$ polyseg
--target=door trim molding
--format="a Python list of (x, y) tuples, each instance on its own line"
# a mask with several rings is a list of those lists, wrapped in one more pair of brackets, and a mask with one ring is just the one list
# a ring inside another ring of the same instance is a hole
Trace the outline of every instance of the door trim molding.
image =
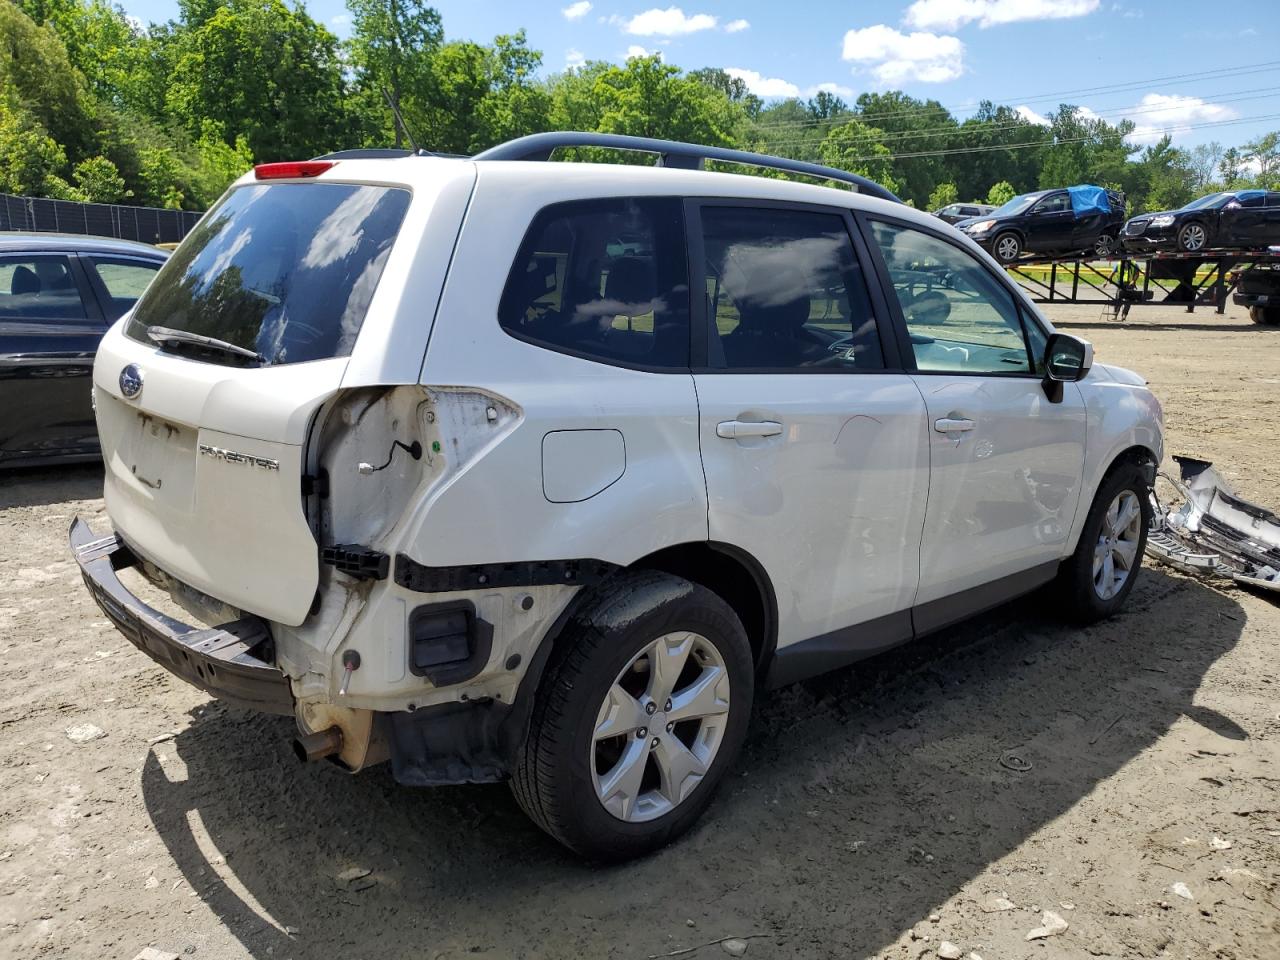
[(1062, 560), (1056, 559), (1005, 577), (914, 607), (911, 612), (915, 635), (922, 636), (986, 611), (1033, 590), (1051, 581), (1057, 574)]
[(778, 649), (771, 663), (765, 682), (766, 689), (773, 689), (847, 666), (991, 609), (1034, 590), (1052, 580), (1059, 570), (1062, 560), (1053, 560), (1014, 574), (918, 606), (813, 637)]

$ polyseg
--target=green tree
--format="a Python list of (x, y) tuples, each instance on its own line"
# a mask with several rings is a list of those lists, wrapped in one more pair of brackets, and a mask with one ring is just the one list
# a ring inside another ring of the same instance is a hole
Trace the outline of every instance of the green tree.
[(688, 78), (703, 83), (724, 95), (730, 102), (741, 106), (748, 117), (756, 118), (764, 107), (763, 100), (750, 92), (745, 81), (738, 77), (731, 76), (725, 69), (708, 67), (688, 72)]
[(1049, 134), (1046, 128), (1031, 122), (1012, 108), (983, 101), (974, 115), (961, 123), (956, 135), (948, 140), (951, 147), (975, 151), (945, 158), (943, 166), (952, 174), (962, 196), (983, 196), (993, 183), (1005, 181), (1014, 185), (1015, 191), (1033, 189), (1037, 186), (1040, 163), (1043, 157), (1043, 143)]
[[(860, 94), (856, 102), (861, 121), (883, 132), (882, 141), (890, 154), (930, 154), (962, 146), (958, 124), (948, 110), (935, 100), (920, 100), (897, 91)], [(952, 159), (943, 156), (928, 155), (924, 156), (902, 156), (892, 161), (893, 177), (899, 185), (900, 195), (914, 201), (916, 206), (923, 206), (937, 184), (946, 181), (958, 182), (958, 178), (947, 168)]]
[(1224, 152), (1223, 145), (1216, 141), (1197, 145), (1188, 152), (1189, 164), (1194, 177), (1194, 186), (1196, 190), (1202, 193), (1209, 191), (1214, 183)]
[(1235, 147), (1231, 147), (1224, 150), (1218, 165), (1218, 171), (1224, 187), (1231, 189), (1237, 186), (1241, 180), (1244, 168), (1244, 159), (1240, 150)]
[(612, 66), (597, 75), (591, 90), (602, 106), (598, 129), (603, 132), (686, 141), (709, 145), (726, 145), (733, 142), (733, 132), (741, 115), (741, 108), (731, 103), (725, 95), (701, 82), (683, 75), (678, 68), (664, 63), (658, 55), (630, 58), (624, 66)]
[(181, 30), (174, 39), (175, 57), (165, 106), (193, 138), (199, 136), (205, 119), (219, 123), (230, 143), (243, 134), (255, 156), (266, 161), (310, 156), (345, 145), (342, 131), (344, 88), (336, 38), (299, 9), (290, 9), (280, 0), (229, 0), (198, 25)]
[[(432, 79), (431, 60), (445, 38), (439, 12), (419, 0), (346, 0), (352, 16), (352, 34), (348, 47), (361, 85), (370, 96), (369, 101), (381, 108), (381, 91), (385, 90), (393, 103), (402, 110), (407, 92), (425, 92)], [(402, 132), (389, 116), (386, 124), (392, 127), (395, 146), (402, 147)]]
[(1013, 185), (1006, 181), (999, 181), (991, 186), (986, 197), (986, 203), (995, 206), (1001, 206), (1014, 198), (1018, 194)]
[(1134, 127), (1133, 122), (1125, 120), (1113, 126), (1100, 118), (1088, 116), (1075, 106), (1064, 105), (1055, 113), (1050, 115), (1052, 146), (1045, 148), (1038, 185), (1042, 188), (1064, 187), (1068, 185), (1118, 183), (1131, 194), (1140, 185), (1141, 175), (1128, 161), (1137, 148), (1126, 142)]
[(74, 166), (73, 179), (77, 189), (87, 201), (102, 203), (115, 203), (132, 195), (132, 191), (128, 190), (114, 163), (104, 156), (96, 156), (82, 161)]
[(63, 183), (57, 175), (66, 167), (66, 154), (60, 145), (31, 116), (0, 99), (0, 192), (24, 195), (47, 195), (56, 184)]
[(954, 183), (947, 182), (938, 185), (929, 196), (926, 209), (934, 211), (958, 202), (960, 198), (959, 193)]
[(50, 26), (63, 41), (68, 59), (84, 76), (92, 93), (104, 102), (116, 107), (138, 107), (143, 101), (148, 81), (149, 42), (146, 33), (129, 20), (122, 7), (100, 0), (17, 0), (17, 4), (36, 24)]
[(1244, 145), (1242, 149), (1244, 160), (1256, 163), (1259, 169), (1257, 185), (1265, 189), (1273, 186), (1277, 169), (1280, 169), (1280, 131), (1266, 134)]
[(1177, 209), (1194, 198), (1197, 192), (1196, 175), (1189, 156), (1186, 151), (1171, 146), (1171, 136), (1166, 135), (1159, 142), (1145, 149), (1138, 163), (1140, 198), (1134, 207), (1141, 212), (1159, 210)]
[(902, 188), (894, 176), (890, 151), (883, 143), (884, 132), (857, 119), (851, 118), (833, 128), (822, 142), (820, 148), (822, 161), (829, 166), (866, 176), (895, 193)]

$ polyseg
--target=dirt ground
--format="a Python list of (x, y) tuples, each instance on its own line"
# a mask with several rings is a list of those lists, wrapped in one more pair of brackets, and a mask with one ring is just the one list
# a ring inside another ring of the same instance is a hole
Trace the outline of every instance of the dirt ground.
[[(75, 468), (3, 476), (0, 489), (0, 957), (131, 958), (146, 946), (198, 958), (653, 958), (729, 936), (746, 940), (749, 958), (910, 958), (938, 956), (942, 940), (989, 960), (1095, 957), (1280, 958), (1280, 606), (1253, 593), (1211, 587), (1158, 567), (1147, 567), (1123, 617), (1082, 631), (1061, 624), (1038, 596), (854, 669), (766, 696), (756, 712), (745, 752), (709, 814), (683, 842), (642, 862), (603, 870), (578, 863), (528, 823), (503, 786), (425, 790), (398, 788), (384, 769), (349, 778), (323, 765), (299, 767), (288, 748), (293, 721), (231, 711), (165, 673), (110, 628), (79, 583), (64, 538), (73, 514), (87, 514), (103, 528), (100, 470)], [(1170, 451), (1212, 458), (1244, 495), (1280, 506), (1280, 330), (1255, 327), (1243, 315), (1142, 307), (1122, 326), (1079, 306), (1050, 312), (1064, 327), (1095, 340), (1099, 359), (1143, 370), (1165, 405)], [(1048, 910), (1070, 925), (1051, 938), (1027, 941)], [(66, 731), (90, 723), (106, 735), (77, 744)], [(680, 956), (728, 956), (719, 944)]]

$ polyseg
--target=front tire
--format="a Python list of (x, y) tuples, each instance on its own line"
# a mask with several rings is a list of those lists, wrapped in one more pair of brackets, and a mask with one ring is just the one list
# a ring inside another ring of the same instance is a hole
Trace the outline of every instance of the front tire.
[(1140, 570), (1151, 519), (1149, 491), (1142, 470), (1134, 463), (1123, 463), (1112, 469), (1100, 486), (1085, 522), (1076, 551), (1063, 565), (1059, 578), (1071, 618), (1082, 623), (1090, 623), (1112, 616), (1122, 607), (1132, 591)]
[(651, 852), (683, 834), (701, 815), (744, 740), (753, 695), (754, 673), (751, 648), (739, 618), (725, 602), (704, 587), (665, 573), (642, 571), (625, 575), (608, 586), (569, 622), (557, 643), (537, 692), (529, 731), (518, 753), (511, 786), (520, 805), (541, 828), (575, 852), (594, 860), (623, 861)]
[(1113, 256), (1117, 245), (1117, 236), (1107, 233), (1103, 233), (1095, 240), (1093, 250), (1094, 255), (1101, 259), (1107, 259)]
[(1002, 263), (1011, 263), (1018, 259), (1022, 251), (1022, 242), (1016, 233), (1006, 232), (996, 236), (992, 244), (992, 250), (997, 260)]
[(1193, 253), (1203, 251), (1208, 245), (1207, 231), (1203, 224), (1192, 222), (1182, 226), (1177, 233), (1177, 244), (1180, 251)]

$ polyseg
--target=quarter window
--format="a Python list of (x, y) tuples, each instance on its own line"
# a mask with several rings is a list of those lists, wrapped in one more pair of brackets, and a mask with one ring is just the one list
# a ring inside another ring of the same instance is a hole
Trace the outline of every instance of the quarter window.
[(904, 315), (918, 371), (999, 374), (1033, 372), (1019, 311), (1011, 293), (982, 264), (960, 248), (916, 229), (872, 220), (872, 234), (883, 255), (892, 287)]
[(0, 260), (0, 318), (44, 320), (86, 320), (86, 311), (67, 258), (62, 256), (33, 256)]
[(663, 369), (689, 369), (689, 294), (681, 201), (667, 198), (626, 198), (568, 202), (547, 207), (535, 218), (510, 273), (499, 307), (499, 322), (510, 334), (553, 349), (604, 362)]
[(842, 216), (798, 210), (707, 206), (700, 211), (705, 258), (702, 270), (709, 321), (709, 363), (711, 367), (777, 371), (802, 370), (828, 372), (884, 368), (884, 361), (865, 281)]

